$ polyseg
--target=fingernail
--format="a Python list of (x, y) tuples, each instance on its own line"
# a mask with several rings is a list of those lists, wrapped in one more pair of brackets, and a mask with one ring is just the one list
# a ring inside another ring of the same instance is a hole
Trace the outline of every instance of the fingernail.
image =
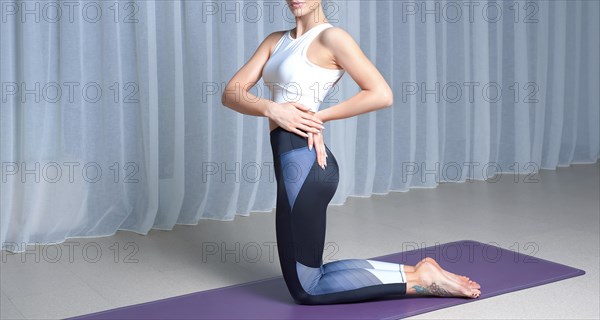
[(313, 145), (309, 146), (309, 150), (312, 150), (312, 146)]

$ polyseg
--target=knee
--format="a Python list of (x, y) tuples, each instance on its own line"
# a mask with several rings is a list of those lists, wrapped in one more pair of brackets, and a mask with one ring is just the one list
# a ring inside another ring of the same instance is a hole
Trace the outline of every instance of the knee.
[(292, 295), (293, 299), (296, 304), (303, 305), (314, 305), (321, 304), (318, 299), (315, 298), (315, 296), (303, 291), (304, 292), (297, 293)]

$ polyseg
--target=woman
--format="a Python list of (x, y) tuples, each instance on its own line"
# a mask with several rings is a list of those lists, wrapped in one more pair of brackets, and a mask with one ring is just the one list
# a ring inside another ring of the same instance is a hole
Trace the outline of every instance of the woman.
[[(244, 114), (267, 117), (269, 121), (270, 135), (277, 186), (276, 233), (279, 258), (285, 282), (295, 302), (299, 304), (325, 304), (353, 302), (395, 294), (446, 296), (477, 298), (480, 293), (480, 285), (468, 278), (444, 271), (434, 259), (426, 258), (414, 266), (363, 259), (344, 259), (323, 264), (322, 257), (324, 247), (327, 206), (337, 189), (339, 176), (336, 159), (323, 141), (322, 132), (324, 122), (350, 117), (390, 106), (394, 103), (392, 91), (382, 76), (347, 32), (328, 23), (319, 0), (287, 0), (288, 7), (295, 16), (296, 29), (271, 33), (260, 45), (252, 57), (233, 77), (226, 86), (222, 99), (224, 105)], [(327, 109), (319, 110), (319, 105), (329, 90), (346, 71), (363, 90), (351, 98)], [(249, 93), (250, 88), (262, 77), (272, 93), (273, 101), (259, 98)]]

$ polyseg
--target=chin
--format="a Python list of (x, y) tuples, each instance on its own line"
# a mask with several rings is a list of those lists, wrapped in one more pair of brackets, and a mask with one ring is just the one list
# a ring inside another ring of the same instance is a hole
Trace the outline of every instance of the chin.
[(294, 17), (298, 18), (310, 14), (310, 12), (306, 12), (305, 10), (292, 10), (291, 13), (292, 13)]
[(291, 9), (290, 7), (290, 10), (294, 17), (301, 17), (309, 14), (314, 10), (309, 10), (305, 8), (295, 9)]
[(292, 14), (296, 17), (301, 17), (311, 13), (320, 5), (320, 1), (300, 0), (288, 0), (287, 3), (288, 7)]

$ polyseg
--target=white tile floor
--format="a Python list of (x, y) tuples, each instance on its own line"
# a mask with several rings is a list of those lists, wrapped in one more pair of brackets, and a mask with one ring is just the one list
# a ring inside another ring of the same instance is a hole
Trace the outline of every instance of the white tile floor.
[[(435, 189), (413, 189), (408, 192), (360, 198), (350, 197), (343, 206), (329, 206), (327, 240), (324, 257), (325, 261), (348, 258), (367, 258), (403, 251), (411, 245), (425, 246), (465, 239), (498, 243), (501, 247), (512, 249), (519, 245), (523, 252), (585, 270), (586, 275), (416, 316), (412, 319), (487, 319), (512, 318), (553, 319), (557, 318), (600, 319), (599, 301), (600, 201), (600, 163), (590, 165), (574, 165), (555, 170), (541, 170), (535, 183), (515, 182), (512, 175), (503, 175), (500, 182), (443, 183)], [(2, 319), (19, 319), (62, 318), (280, 275), (280, 270), (275, 250), (274, 212), (268, 213), (254, 213), (249, 217), (238, 217), (232, 222), (203, 220), (196, 226), (176, 226), (173, 231), (152, 230), (148, 237), (121, 230), (111, 237), (67, 240), (75, 245), (71, 262), (68, 245), (60, 244), (62, 257), (53, 263), (56, 250), (40, 250), (40, 261), (36, 263), (34, 254), (27, 255), (23, 263), (21, 254), (3, 254), (0, 275), (1, 300), (0, 315)], [(524, 247), (527, 242), (538, 243), (537, 252), (527, 251)], [(81, 254), (86, 243), (88, 247), (86, 259)], [(100, 248), (102, 255), (95, 262), (96, 250)]]

